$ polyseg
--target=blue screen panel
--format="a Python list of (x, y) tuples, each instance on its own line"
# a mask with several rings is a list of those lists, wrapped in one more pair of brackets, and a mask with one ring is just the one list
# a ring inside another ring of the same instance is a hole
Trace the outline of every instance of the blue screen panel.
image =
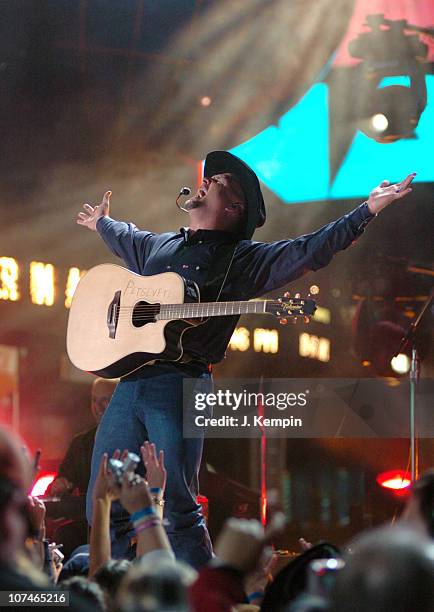
[[(392, 181), (399, 181), (412, 171), (417, 171), (416, 181), (425, 182), (434, 181), (434, 165), (431, 160), (434, 140), (434, 75), (426, 75), (427, 105), (421, 117), (413, 139), (402, 139), (390, 144), (380, 144), (358, 131), (335, 177), (333, 184), (329, 186), (329, 123), (328, 88), (325, 83), (316, 83), (296, 105), (281, 117), (277, 126), (270, 126), (251, 139), (233, 148), (232, 152), (246, 161), (255, 171), (268, 188), (287, 203), (339, 198), (363, 198), (374, 187), (385, 178)], [(380, 86), (395, 84), (408, 85), (408, 77), (394, 77), (390, 81), (383, 79)]]

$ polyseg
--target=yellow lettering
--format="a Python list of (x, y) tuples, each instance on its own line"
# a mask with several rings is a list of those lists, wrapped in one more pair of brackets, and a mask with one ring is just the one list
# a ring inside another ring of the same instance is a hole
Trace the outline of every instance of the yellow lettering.
[(79, 281), (81, 277), (85, 274), (86, 271), (75, 267), (69, 268), (65, 292), (65, 307), (70, 308), (72, 301), (72, 299)]
[(279, 348), (279, 338), (277, 330), (264, 329), (260, 328), (256, 328), (254, 331), (254, 348), (255, 352), (273, 353), (277, 353)]
[(237, 350), (243, 352), (249, 349), (250, 343), (250, 332), (244, 327), (240, 327), (235, 329), (232, 335), (231, 339), (229, 343), (229, 348), (234, 351)]
[(19, 267), (17, 262), (15, 259), (7, 257), (0, 257), (0, 299), (12, 301), (17, 301), (20, 297), (18, 287)]
[(41, 262), (30, 262), (30, 292), (31, 300), (34, 304), (51, 306), (54, 304), (55, 292), (54, 265), (50, 264), (46, 264)]

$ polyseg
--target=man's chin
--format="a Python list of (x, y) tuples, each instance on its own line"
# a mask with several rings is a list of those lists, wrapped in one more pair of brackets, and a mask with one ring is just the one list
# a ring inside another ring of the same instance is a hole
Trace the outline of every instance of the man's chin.
[(199, 198), (194, 197), (189, 199), (184, 203), (183, 208), (184, 208), (189, 211), (195, 209), (199, 208), (203, 206), (203, 200)]

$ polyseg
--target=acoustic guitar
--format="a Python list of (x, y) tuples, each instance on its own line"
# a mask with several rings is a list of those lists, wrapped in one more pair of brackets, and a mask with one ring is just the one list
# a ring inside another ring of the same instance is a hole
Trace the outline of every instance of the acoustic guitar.
[(315, 301), (311, 299), (282, 297), (276, 300), (261, 300), (218, 302), (200, 302), (200, 292), (196, 284), (173, 272), (168, 272), (150, 276), (141, 276), (115, 264), (102, 264), (92, 268), (80, 279), (74, 294), (69, 314), (67, 334), (67, 351), (70, 359), (77, 368), (105, 378), (121, 377), (155, 361), (184, 361), (183, 336), (190, 329), (204, 323), (209, 317), (234, 315), (250, 313), (267, 313), (277, 316), (284, 322), (290, 317), (310, 317), (316, 310)]

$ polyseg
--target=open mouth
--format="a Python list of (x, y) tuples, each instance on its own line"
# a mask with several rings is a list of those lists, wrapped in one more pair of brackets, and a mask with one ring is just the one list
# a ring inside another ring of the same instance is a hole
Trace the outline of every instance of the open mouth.
[(205, 186), (203, 184), (198, 190), (196, 196), (198, 199), (202, 199), (207, 193), (207, 190)]

